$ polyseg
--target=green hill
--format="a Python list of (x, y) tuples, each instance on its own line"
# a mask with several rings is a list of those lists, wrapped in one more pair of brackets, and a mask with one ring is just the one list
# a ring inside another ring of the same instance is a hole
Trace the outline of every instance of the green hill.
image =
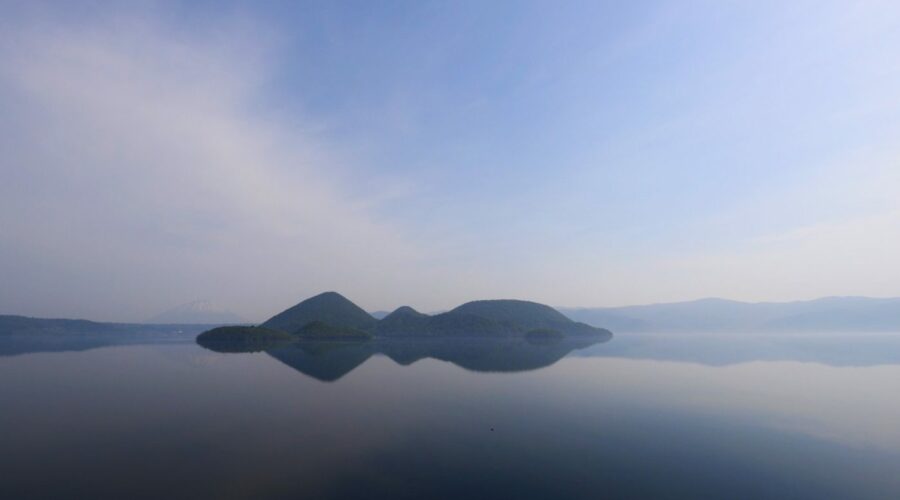
[(409, 335), (413, 336), (427, 333), (430, 317), (408, 306), (402, 306), (379, 320), (375, 328), (376, 335)]
[(375, 330), (376, 336), (391, 337), (409, 337), (413, 336), (432, 337), (449, 336), (498, 337), (521, 336), (532, 331), (556, 332), (556, 336), (577, 335), (612, 336), (609, 331), (573, 321), (549, 306), (533, 302), (514, 300), (487, 300), (466, 303), (448, 312), (432, 316), (425, 315), (405, 306), (398, 309), (378, 322)]
[(450, 311), (446, 313), (439, 314), (429, 318), (427, 330), (428, 334), (434, 336), (465, 336), (482, 337), (510, 336), (516, 333), (514, 329), (491, 319), (477, 315)]
[(296, 331), (294, 335), (302, 339), (313, 340), (323, 339), (334, 340), (366, 340), (373, 337), (370, 333), (355, 328), (340, 326), (335, 326), (319, 321), (314, 321), (305, 325)]
[(552, 328), (561, 324), (571, 323), (571, 320), (556, 310), (549, 306), (533, 302), (520, 300), (481, 300), (465, 303), (449, 312), (453, 313), (468, 314), (484, 317), (502, 323), (514, 325), (520, 328), (530, 329), (543, 328)]
[(336, 292), (327, 292), (305, 300), (267, 320), (261, 326), (286, 332), (293, 333), (312, 322), (320, 322), (334, 327), (349, 328), (366, 331), (375, 328), (377, 320), (352, 302)]
[(612, 335), (609, 331), (573, 321), (555, 309), (546, 305), (528, 301), (508, 300), (485, 300), (468, 302), (444, 314), (453, 317), (472, 316), (481, 318), (493, 322), (497, 331), (517, 335), (536, 330), (556, 331), (564, 335)]

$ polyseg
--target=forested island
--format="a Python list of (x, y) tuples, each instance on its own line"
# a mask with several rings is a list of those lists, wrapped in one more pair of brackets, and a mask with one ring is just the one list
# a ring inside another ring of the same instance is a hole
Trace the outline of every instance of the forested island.
[(402, 306), (381, 319), (377, 319), (339, 293), (327, 292), (305, 300), (267, 320), (257, 327), (221, 327), (203, 333), (196, 339), (200, 344), (213, 349), (220, 343), (245, 343), (255, 346), (263, 345), (268, 342), (279, 343), (292, 340), (333, 340), (358, 342), (373, 339), (465, 337), (490, 338), (522, 338), (546, 342), (570, 337), (608, 339), (613, 334), (608, 330), (573, 321), (550, 306), (522, 300), (484, 300), (465, 303), (447, 312), (433, 315), (424, 314), (408, 306)]

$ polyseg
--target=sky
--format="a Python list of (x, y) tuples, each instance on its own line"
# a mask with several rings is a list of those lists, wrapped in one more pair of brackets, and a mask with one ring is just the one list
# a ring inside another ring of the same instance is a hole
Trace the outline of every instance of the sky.
[(334, 289), (371, 311), (407, 304), (424, 311), (442, 310), (476, 298), (519, 298), (561, 306), (611, 306), (720, 297), (751, 301), (801, 300), (834, 295), (900, 296), (900, 4), (888, 1), (644, 1), (150, 2), (46, 2), (0, 2), (0, 313), (138, 322), (179, 304), (205, 297), (251, 320), (261, 320), (311, 295)]

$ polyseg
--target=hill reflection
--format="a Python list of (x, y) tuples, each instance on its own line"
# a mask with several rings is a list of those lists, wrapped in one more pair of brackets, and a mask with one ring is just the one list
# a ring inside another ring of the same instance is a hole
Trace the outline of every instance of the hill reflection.
[(269, 355), (303, 374), (322, 381), (336, 381), (364, 363), (373, 355), (384, 355), (400, 365), (409, 365), (421, 359), (430, 358), (449, 362), (467, 370), (478, 372), (516, 372), (534, 370), (552, 365), (572, 352), (605, 341), (609, 338), (570, 338), (553, 341), (537, 341), (520, 338), (488, 339), (461, 339), (457, 338), (429, 339), (381, 340), (369, 342), (331, 342), (313, 341), (299, 342), (266, 350)]

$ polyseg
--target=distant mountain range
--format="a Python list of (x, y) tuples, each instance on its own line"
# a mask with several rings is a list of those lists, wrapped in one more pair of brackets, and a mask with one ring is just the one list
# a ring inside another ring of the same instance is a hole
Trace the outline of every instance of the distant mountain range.
[(423, 314), (408, 306), (403, 306), (381, 318), (377, 319), (352, 302), (336, 292), (327, 292), (305, 300), (273, 317), (260, 325), (262, 328), (281, 331), (302, 336), (312, 328), (318, 338), (330, 331), (345, 337), (352, 332), (361, 332), (377, 337), (431, 337), (446, 336), (509, 337), (534, 335), (543, 337), (554, 336), (612, 336), (608, 330), (573, 321), (549, 306), (532, 302), (516, 300), (489, 300), (468, 302), (450, 311), (434, 315)]
[(147, 320), (146, 323), (155, 324), (237, 324), (248, 323), (245, 319), (234, 313), (214, 304), (208, 300), (199, 300), (181, 305), (161, 313)]
[(379, 310), (375, 311), (369, 312), (370, 315), (375, 318), (379, 320), (384, 318), (385, 317), (390, 314), (391, 311)]
[(38, 352), (48, 352), (82, 350), (112, 345), (151, 343), (167, 339), (189, 339), (208, 328), (212, 325), (175, 324), (159, 325), (151, 324), (106, 323), (73, 319), (48, 319), (9, 315), (0, 315), (0, 356), (5, 356)]
[(830, 297), (816, 300), (778, 303), (774, 302), (748, 303), (715, 298), (686, 302), (607, 308), (560, 308), (569, 318), (593, 325), (602, 325), (617, 332), (671, 332), (675, 333), (712, 332), (875, 332), (900, 331), (900, 298)]
[(98, 322), (80, 319), (57, 319), (37, 318), (14, 315), (0, 315), (0, 337), (10, 335), (20, 336), (33, 335), (89, 336), (143, 334), (174, 334), (188, 331), (193, 332), (209, 328), (212, 324), (154, 324)]

